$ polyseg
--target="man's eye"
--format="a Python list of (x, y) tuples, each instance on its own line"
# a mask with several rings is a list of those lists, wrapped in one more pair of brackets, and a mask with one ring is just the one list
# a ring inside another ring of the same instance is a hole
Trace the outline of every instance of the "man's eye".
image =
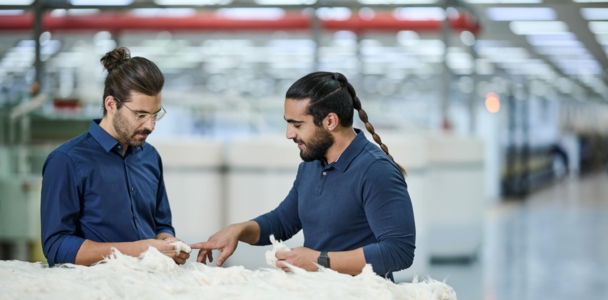
[(294, 125), (294, 128), (299, 129), (300, 127), (300, 125)]

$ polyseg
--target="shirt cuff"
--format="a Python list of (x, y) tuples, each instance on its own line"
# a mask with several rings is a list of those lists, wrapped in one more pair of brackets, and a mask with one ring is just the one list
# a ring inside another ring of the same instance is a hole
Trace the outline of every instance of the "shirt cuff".
[(49, 262), (49, 266), (53, 266), (55, 264), (59, 264), (68, 263), (75, 264), (75, 258), (82, 244), (84, 243), (85, 239), (80, 237), (71, 235), (67, 235), (61, 242), (60, 246), (55, 256), (55, 261)]
[(157, 232), (156, 235), (158, 235), (162, 233), (167, 233), (173, 235), (174, 237), (176, 236), (174, 231), (170, 229), (166, 228), (164, 229), (162, 229)]

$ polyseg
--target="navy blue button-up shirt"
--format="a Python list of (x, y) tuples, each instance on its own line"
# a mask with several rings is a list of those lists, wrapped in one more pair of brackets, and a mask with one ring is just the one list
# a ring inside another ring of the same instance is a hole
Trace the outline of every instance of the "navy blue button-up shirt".
[(394, 162), (378, 147), (368, 141), (360, 130), (356, 130), (358, 134), (337, 161), (329, 164), (319, 160), (301, 163), (293, 186), (288, 195), (275, 210), (254, 219), (260, 226), (261, 234), (258, 245), (270, 245), (269, 235), (273, 234), (278, 240), (287, 240), (302, 229), (305, 239), (304, 246), (319, 251), (347, 251), (363, 247), (366, 263), (372, 264), (373, 270), (378, 274), (392, 279), (392, 272), (408, 268), (413, 262), (415, 246), (415, 226), (412, 206), (404, 177)]
[(41, 207), (41, 234), (43, 250), (50, 266), (59, 263), (74, 263), (77, 252), (86, 238), (96, 242), (128, 242), (155, 238), (157, 234), (164, 232), (174, 235), (174, 229), (171, 224), (171, 214), (164, 184), (161, 158), (155, 148), (148, 144), (141, 147), (130, 147), (123, 158), (121, 144), (98, 125), (101, 120), (93, 120), (88, 132), (61, 145), (48, 156), (43, 168)]

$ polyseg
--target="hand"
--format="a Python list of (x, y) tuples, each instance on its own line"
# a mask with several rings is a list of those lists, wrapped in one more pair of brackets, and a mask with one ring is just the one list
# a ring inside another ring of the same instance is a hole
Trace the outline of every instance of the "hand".
[(217, 266), (222, 266), (225, 260), (233, 254), (238, 244), (238, 239), (242, 230), (239, 226), (231, 225), (216, 233), (209, 238), (207, 242), (203, 242), (189, 245), (193, 249), (200, 249), (197, 258), (197, 262), (207, 264), (207, 259), (211, 262), (213, 261), (212, 250), (219, 249), (221, 253), (217, 260)]
[[(181, 251), (179, 253), (175, 251), (175, 248), (172, 249), (174, 250), (165, 252), (161, 251), (161, 252), (166, 255), (173, 259), (176, 263), (180, 265), (185, 264), (186, 260), (190, 257), (190, 253), (188, 253)], [(163, 239), (165, 241), (169, 243), (170, 244), (172, 244), (176, 242), (181, 242), (181, 240), (177, 238), (172, 236), (168, 236)]]
[(320, 254), (320, 252), (308, 248), (302, 247), (297, 247), (289, 251), (277, 251), (275, 255), (278, 259), (277, 266), (287, 272), (291, 270), (283, 263), (285, 262), (298, 267), (304, 269), (308, 271), (317, 271), (318, 269), (317, 265), (315, 265)]
[(146, 251), (150, 246), (155, 248), (165, 255), (171, 258), (178, 264), (185, 264), (186, 260), (188, 259), (190, 255), (189, 253), (181, 252), (177, 253), (175, 247), (175, 246), (171, 244), (180, 240), (174, 237), (169, 237), (163, 240), (155, 239), (142, 240), (138, 242), (143, 249), (141, 252)]

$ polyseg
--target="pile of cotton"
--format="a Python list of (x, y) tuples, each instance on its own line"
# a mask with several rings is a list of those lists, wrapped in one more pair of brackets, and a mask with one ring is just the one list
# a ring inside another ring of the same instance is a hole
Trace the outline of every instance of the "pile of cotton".
[(354, 276), (344, 275), (328, 269), (322, 269), (318, 272), (308, 272), (296, 268), (291, 274), (278, 269), (248, 270), (238, 266), (226, 268), (211, 267), (198, 263), (188, 263), (180, 267), (153, 247), (137, 258), (128, 256), (116, 251), (102, 262), (91, 267), (68, 265), (51, 268), (44, 264), (15, 261), (0, 261), (0, 299), (184, 299), (216, 299), (220, 300), (237, 299), (429, 299), (448, 300), (457, 299), (454, 290), (444, 283), (429, 279), (419, 282), (395, 284), (374, 274), (370, 265), (366, 266), (360, 275)]

